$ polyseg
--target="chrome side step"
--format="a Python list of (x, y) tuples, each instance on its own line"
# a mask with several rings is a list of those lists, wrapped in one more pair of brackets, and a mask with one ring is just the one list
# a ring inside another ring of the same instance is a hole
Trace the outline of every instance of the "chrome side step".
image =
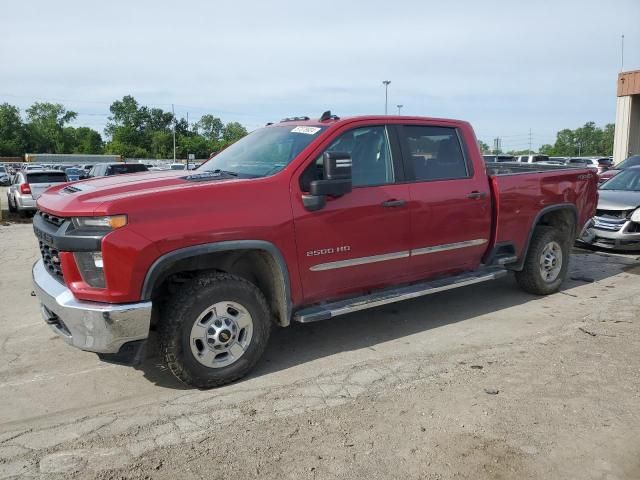
[(308, 323), (332, 318), (338, 316), (391, 303), (419, 297), (443, 291), (492, 280), (505, 276), (508, 271), (501, 267), (490, 267), (477, 271), (411, 285), (382, 290), (368, 295), (307, 307), (294, 313), (293, 320), (302, 323)]

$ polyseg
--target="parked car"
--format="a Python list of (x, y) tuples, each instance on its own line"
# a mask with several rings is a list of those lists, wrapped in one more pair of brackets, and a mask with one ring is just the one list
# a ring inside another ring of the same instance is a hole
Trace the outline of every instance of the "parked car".
[(21, 166), (21, 171), (26, 171), (26, 172), (38, 170), (42, 170), (46, 169), (41, 165), (37, 164), (23, 164), (22, 168)]
[(633, 155), (616, 165), (612, 165), (607, 171), (601, 173), (599, 180), (601, 184), (612, 178), (625, 169), (635, 166), (640, 166), (640, 155)]
[(169, 166), (170, 170), (184, 170), (186, 169), (186, 165), (181, 163), (174, 163)]
[(6, 186), (10, 185), (11, 181), (10, 180), (10, 176), (8, 172), (6, 167), (4, 165), (0, 165), (0, 185), (5, 186)]
[(621, 250), (640, 250), (640, 166), (628, 167), (599, 187), (599, 197), (597, 211), (593, 221), (593, 226), (586, 229), (579, 241), (600, 247)]
[(595, 157), (572, 157), (567, 160), (567, 165), (572, 166), (577, 166), (585, 168), (591, 168), (595, 170), (600, 174), (608, 170), (612, 163), (611, 159), (604, 157), (599, 158)]
[(517, 161), (523, 163), (527, 163), (548, 162), (549, 160), (549, 156), (545, 155), (537, 154), (533, 154), (535, 155), (525, 155), (519, 156), (517, 157)]
[(597, 175), (591, 170), (532, 164), (484, 163), (471, 126), (465, 121), (393, 116), (373, 116), (339, 119), (327, 112), (318, 120), (290, 119), (254, 131), (215, 156), (196, 171), (137, 176), (136, 181), (120, 176), (51, 188), (38, 201), (40, 213), (34, 217), (34, 231), (43, 246), (43, 256), (33, 267), (34, 286), (47, 324), (73, 346), (98, 353), (104, 359), (123, 362), (138, 359), (149, 334), (152, 315), (159, 337), (160, 352), (170, 371), (184, 383), (204, 388), (225, 384), (246, 375), (263, 355), (274, 322), (279, 326), (325, 320), (351, 312), (498, 278), (512, 270), (521, 289), (539, 296), (556, 292), (566, 276), (571, 245), (595, 212), (597, 200)]
[(148, 168), (144, 164), (134, 163), (97, 163), (99, 164), (94, 164), (88, 175), (89, 178), (134, 173), (147, 172)]
[(64, 172), (53, 170), (28, 169), (17, 173), (12, 184), (7, 191), (7, 201), (10, 212), (25, 214), (36, 210), (36, 201), (46, 189), (56, 184), (67, 182), (67, 178)]
[(486, 164), (488, 161), (489, 163), (504, 162), (512, 162), (516, 161), (516, 158), (512, 155), (505, 155), (501, 154), (497, 155), (491, 155), (487, 154), (482, 156)]
[(82, 169), (81, 168), (71, 167), (72, 168), (67, 168), (63, 171), (67, 177), (68, 181), (77, 181), (82, 179), (87, 178), (87, 176), (86, 172)]

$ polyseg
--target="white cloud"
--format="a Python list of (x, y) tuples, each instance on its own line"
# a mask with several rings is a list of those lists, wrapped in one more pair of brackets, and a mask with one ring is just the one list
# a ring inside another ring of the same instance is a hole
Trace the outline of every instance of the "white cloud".
[(412, 1), (224, 1), (186, 0), (170, 3), (114, 0), (98, 4), (84, 1), (45, 1), (18, 2), (14, 0), (3, 5), (3, 38), (0, 47), (0, 100), (24, 106), (37, 99), (58, 99), (81, 114), (78, 122), (102, 129), (110, 101), (130, 93), (143, 103), (167, 107), (174, 102), (178, 113), (195, 118), (207, 111), (252, 127), (293, 114), (318, 115), (328, 107), (338, 114), (379, 113), (384, 109), (382, 79), (391, 79), (389, 105), (404, 104), (403, 114), (459, 117), (472, 121), (481, 138), (521, 134), (533, 128), (536, 143), (551, 141), (558, 128), (576, 127), (590, 120), (603, 124), (614, 120), (616, 76), (620, 66), (619, 35), (626, 33), (626, 66), (640, 69), (640, 34), (636, 25), (640, 12), (638, 0), (617, 1), (614, 6), (594, 1), (535, 2), (461, 1), (456, 2)]

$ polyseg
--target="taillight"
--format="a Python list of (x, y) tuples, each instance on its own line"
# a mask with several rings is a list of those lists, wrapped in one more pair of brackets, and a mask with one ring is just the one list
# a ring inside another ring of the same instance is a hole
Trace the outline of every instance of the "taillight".
[(31, 194), (31, 189), (29, 184), (27, 183), (25, 183), (20, 185), (20, 192), (23, 194)]

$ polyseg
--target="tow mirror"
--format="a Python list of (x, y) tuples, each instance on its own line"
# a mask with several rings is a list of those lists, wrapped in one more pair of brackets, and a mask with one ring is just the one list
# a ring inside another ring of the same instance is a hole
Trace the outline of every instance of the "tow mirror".
[(309, 187), (310, 195), (303, 195), (303, 203), (306, 209), (310, 211), (318, 210), (324, 207), (326, 202), (325, 196), (339, 197), (352, 191), (352, 162), (350, 154), (345, 152), (325, 152), (323, 156), (323, 179), (311, 181)]
[(312, 181), (310, 185), (310, 194), (317, 196), (329, 196), (338, 197), (352, 191), (352, 161), (349, 153), (341, 152), (326, 152), (323, 156), (323, 161), (324, 179)]

